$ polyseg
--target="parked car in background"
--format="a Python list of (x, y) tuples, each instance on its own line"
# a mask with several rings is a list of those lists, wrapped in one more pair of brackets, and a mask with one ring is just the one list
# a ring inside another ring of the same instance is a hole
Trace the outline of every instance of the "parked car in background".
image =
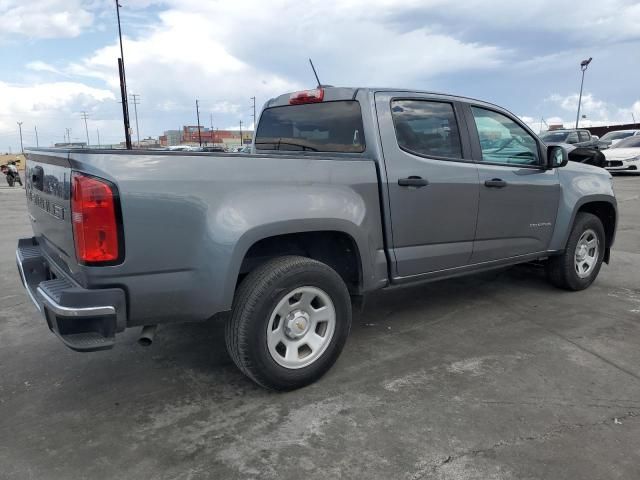
[(611, 172), (619, 172), (640, 173), (640, 135), (633, 135), (617, 142), (616, 145), (608, 149), (604, 152), (605, 158), (605, 168)]
[(634, 136), (640, 136), (640, 130), (620, 130), (608, 132), (600, 138), (599, 142), (600, 146), (599, 148), (604, 149), (610, 148), (614, 146), (619, 142), (629, 137)]
[(584, 129), (561, 129), (544, 132), (539, 137), (547, 144), (569, 144), (578, 147), (594, 148), (595, 149), (599, 148), (599, 144), (600, 140), (596, 137), (594, 138), (588, 130)]

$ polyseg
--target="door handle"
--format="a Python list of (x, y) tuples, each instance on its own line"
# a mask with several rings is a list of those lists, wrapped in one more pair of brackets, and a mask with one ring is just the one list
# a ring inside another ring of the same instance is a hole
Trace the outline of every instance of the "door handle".
[(428, 180), (422, 178), (418, 176), (409, 176), (411, 177), (398, 179), (398, 186), (417, 187), (421, 187), (426, 186), (429, 184)]
[(487, 180), (485, 182), (485, 186), (491, 188), (503, 188), (507, 186), (507, 182), (503, 180), (498, 178), (493, 178), (495, 179)]

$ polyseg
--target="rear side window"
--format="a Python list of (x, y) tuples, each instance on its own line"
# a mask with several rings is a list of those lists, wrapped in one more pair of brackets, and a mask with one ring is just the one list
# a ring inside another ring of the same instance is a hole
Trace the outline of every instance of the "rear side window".
[(361, 110), (358, 101), (335, 101), (297, 105), (293, 105), (269, 108), (262, 113), (255, 138), (255, 148), (261, 150), (282, 150), (328, 152), (359, 153), (365, 151), (365, 143)]
[(417, 100), (396, 100), (391, 102), (391, 108), (398, 144), (401, 148), (412, 153), (429, 157), (459, 159), (463, 158), (459, 131), (452, 104), (440, 102)]

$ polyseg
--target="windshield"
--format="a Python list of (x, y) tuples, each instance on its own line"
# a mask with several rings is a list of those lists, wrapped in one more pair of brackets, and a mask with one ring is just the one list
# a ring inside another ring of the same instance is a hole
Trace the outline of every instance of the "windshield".
[(555, 142), (559, 143), (564, 142), (567, 138), (570, 132), (564, 131), (552, 131), (543, 133), (540, 137), (543, 141), (548, 142)]
[(266, 109), (261, 116), (255, 140), (255, 148), (262, 150), (285, 150), (329, 152), (362, 153), (365, 148), (365, 143), (360, 105), (357, 101), (336, 101), (330, 102), (283, 106)]
[(631, 136), (629, 137), (624, 139), (619, 142), (610, 148), (636, 148), (640, 147), (640, 136)]
[(634, 135), (634, 131), (613, 131), (607, 133), (603, 136), (600, 139), (606, 141), (623, 139), (631, 136)]

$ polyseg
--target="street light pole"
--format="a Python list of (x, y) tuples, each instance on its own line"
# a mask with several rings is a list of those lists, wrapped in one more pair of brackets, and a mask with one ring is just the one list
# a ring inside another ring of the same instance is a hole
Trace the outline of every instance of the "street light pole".
[(578, 106), (578, 109), (576, 119), (576, 123), (575, 127), (577, 130), (579, 123), (581, 103), (581, 100), (583, 89), (584, 78), (585, 72), (592, 60), (592, 57), (588, 57), (590, 58), (582, 61), (580, 65), (582, 73), (581, 85), (580, 90)]
[(23, 142), (22, 131), (21, 127), (23, 123), (24, 122), (17, 122), (18, 126), (19, 126), (20, 140), (21, 148), (21, 152), (24, 153)]
[(38, 137), (37, 126), (34, 126), (36, 142), (36, 147), (39, 147), (39, 141)]
[(240, 143), (241, 147), (243, 146), (242, 129), (242, 120), (239, 121), (240, 133)]

